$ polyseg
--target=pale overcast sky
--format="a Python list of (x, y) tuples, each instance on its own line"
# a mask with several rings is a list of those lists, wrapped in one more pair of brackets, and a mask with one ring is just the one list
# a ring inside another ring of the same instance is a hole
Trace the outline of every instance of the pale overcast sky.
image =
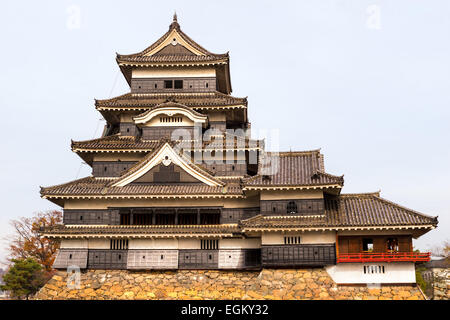
[(2, 44), (0, 55), (2, 66), (0, 77), (3, 136), (1, 140), (1, 195), (0, 236), (10, 234), (9, 220), (57, 207), (39, 196), (39, 187), (62, 183), (90, 174), (90, 167), (81, 164), (81, 159), (70, 151), (70, 139), (82, 140), (100, 136), (103, 125), (93, 103), (95, 98), (101, 99), (122, 94), (129, 89), (115, 61), (115, 52), (126, 54), (141, 51), (166, 32), (176, 9), (182, 30), (210, 51), (218, 53), (230, 52), (233, 96), (249, 96), (249, 116), (255, 134), (262, 129), (280, 129), (280, 149), (305, 150), (320, 148), (324, 154), (327, 173), (345, 174), (344, 192), (367, 192), (380, 190), (383, 197), (420, 212), (439, 217), (439, 227), (414, 243), (422, 250), (450, 238), (450, 170), (450, 109), (450, 0), (399, 0), (219, 1), (18, 1), (2, 1), (0, 25)]

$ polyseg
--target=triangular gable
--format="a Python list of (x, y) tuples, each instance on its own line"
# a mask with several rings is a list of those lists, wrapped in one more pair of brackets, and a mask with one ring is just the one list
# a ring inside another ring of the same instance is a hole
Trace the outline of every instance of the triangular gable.
[(168, 183), (174, 183), (178, 184), (187, 183), (191, 184), (194, 183), (202, 183), (201, 181), (186, 172), (178, 166), (173, 163), (166, 166), (162, 162), (157, 165), (135, 180), (130, 184), (149, 183), (153, 184)]
[(187, 41), (186, 41), (182, 35), (178, 30), (174, 28), (169, 33), (165, 35), (165, 39), (160, 42), (156, 47), (151, 50), (147, 52), (145, 52), (144, 56), (151, 56), (158, 53), (158, 52), (162, 50), (168, 46), (175, 46), (179, 44), (193, 54), (198, 55), (206, 55), (205, 53), (197, 49)]
[(180, 156), (170, 145), (167, 141), (165, 144), (156, 151), (145, 158), (133, 168), (132, 168), (111, 185), (114, 187), (122, 187), (140, 178), (141, 177), (154, 167), (162, 163), (162, 164), (167, 166), (173, 163), (198, 180), (210, 186), (223, 186), (222, 182), (216, 179), (205, 171), (201, 169), (184, 157)]

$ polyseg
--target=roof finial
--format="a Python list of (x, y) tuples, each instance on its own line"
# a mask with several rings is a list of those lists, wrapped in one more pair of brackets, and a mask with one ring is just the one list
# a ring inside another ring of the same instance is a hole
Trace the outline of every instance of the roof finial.
[(177, 28), (179, 28), (179, 24), (178, 24), (176, 11), (175, 10), (173, 17), (173, 21), (170, 26), (170, 29)]

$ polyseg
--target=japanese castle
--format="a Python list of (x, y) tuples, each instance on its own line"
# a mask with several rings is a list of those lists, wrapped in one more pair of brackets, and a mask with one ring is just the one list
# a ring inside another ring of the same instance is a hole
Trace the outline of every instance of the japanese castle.
[(83, 269), (167, 270), (192, 269), (258, 270), (264, 268), (325, 268), (336, 283), (415, 283), (415, 262), (429, 261), (429, 254), (414, 252), (412, 240), (437, 227), (438, 219), (406, 208), (381, 197), (379, 193), (342, 194), (344, 178), (326, 172), (321, 150), (277, 152), (266, 151), (264, 141), (251, 138), (247, 98), (232, 97), (229, 54), (210, 53), (182, 31), (175, 15), (168, 31), (154, 43), (139, 53), (125, 55), (117, 54), (116, 61), (130, 88), (130, 92), (114, 98), (95, 101), (95, 107), (107, 122), (101, 137), (86, 141), (72, 141), (71, 150), (93, 169), (90, 176), (54, 186), (41, 188), (41, 196), (63, 208), (63, 225), (41, 228), (42, 236), (60, 240), (60, 249), (53, 266), (59, 270), (74, 266)]

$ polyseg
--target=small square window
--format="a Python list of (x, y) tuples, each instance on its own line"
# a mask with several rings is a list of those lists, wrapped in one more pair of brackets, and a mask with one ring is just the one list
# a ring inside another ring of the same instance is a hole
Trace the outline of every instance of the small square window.
[(182, 89), (183, 87), (183, 80), (175, 80), (174, 83), (174, 88), (177, 89)]
[(369, 238), (364, 238), (363, 241), (363, 251), (370, 252), (374, 251), (373, 250), (373, 239)]
[(168, 89), (173, 88), (173, 81), (171, 80), (165, 80), (164, 83), (164, 88)]

